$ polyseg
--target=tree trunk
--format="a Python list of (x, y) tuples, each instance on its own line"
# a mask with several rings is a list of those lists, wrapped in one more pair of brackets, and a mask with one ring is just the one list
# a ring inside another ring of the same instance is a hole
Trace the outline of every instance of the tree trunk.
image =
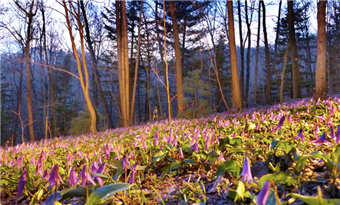
[(292, 68), (293, 94), (293, 98), (300, 98), (301, 96), (300, 76), (299, 68), (298, 63), (298, 59), (296, 42), (295, 33), (294, 20), (293, 7), (293, 3), (295, 2), (288, 0), (288, 14), (289, 34), (289, 40), (291, 44), (291, 50)]
[(251, 57), (250, 59), (251, 43), (251, 29), (250, 27), (251, 23), (251, 19), (249, 22), (248, 11), (247, 0), (245, 1), (246, 19), (247, 29), (248, 43), (247, 56), (246, 73), (246, 81), (245, 96), (244, 100), (248, 108), (249, 104), (248, 100), (249, 90), (250, 72), (250, 63)]
[(118, 58), (118, 70), (119, 80), (120, 100), (123, 126), (126, 127), (130, 124), (129, 116), (130, 103), (129, 96), (129, 73), (128, 44), (127, 29), (126, 10), (125, 1), (116, 1), (116, 22), (117, 36)]
[[(87, 66), (86, 62), (85, 53), (83, 30), (83, 26), (81, 22), (81, 14), (79, 13), (75, 14), (78, 27), (78, 30), (80, 39), (82, 56), (82, 63), (77, 52), (76, 46), (74, 41), (73, 34), (68, 12), (67, 6), (65, 0), (63, 0), (63, 4), (65, 11), (67, 26), (68, 28), (71, 41), (73, 50), (73, 53), (77, 63), (77, 68), (79, 75), (79, 79), (83, 93), (84, 95), (88, 110), (90, 114), (91, 121), (90, 126), (90, 130), (93, 134), (97, 132), (97, 116), (96, 111), (91, 100), (91, 98), (89, 92), (89, 75)], [(76, 5), (79, 6), (81, 5)]]
[(271, 94), (272, 88), (271, 82), (272, 78), (270, 62), (270, 56), (268, 42), (266, 26), (266, 14), (265, 5), (263, 0), (259, 1), (261, 2), (263, 11), (263, 23), (264, 41), (265, 45), (266, 63), (266, 101), (267, 104), (271, 104), (272, 100), (271, 98), (272, 98)]
[(130, 124), (133, 125), (134, 111), (135, 99), (136, 91), (138, 76), (138, 72), (140, 57), (140, 52), (141, 34), (140, 35), (141, 27), (142, 12), (143, 6), (143, 0), (142, 1), (140, 9), (139, 21), (138, 32), (137, 53), (135, 68), (135, 72), (133, 88), (132, 98), (131, 102), (130, 119)]
[(181, 51), (179, 37), (179, 33), (178, 29), (176, 13), (176, 9), (173, 1), (169, 1), (171, 15), (173, 26), (173, 34), (175, 41), (175, 47), (176, 67), (175, 71), (176, 79), (177, 99), (177, 106), (178, 110), (177, 114), (182, 114), (184, 110), (185, 106), (183, 103), (184, 98), (183, 93), (182, 83), (183, 79), (182, 74), (182, 68)]
[(231, 66), (232, 86), (232, 97), (233, 107), (237, 109), (242, 109), (242, 100), (238, 76), (237, 63), (236, 47), (235, 40), (234, 26), (233, 9), (233, 2), (231, 1), (227, 1), (228, 17), (229, 33), (229, 37), (230, 57)]
[[(50, 97), (52, 112), (52, 136), (58, 135), (57, 134), (57, 120), (56, 103), (54, 91), (54, 84), (52, 74), (52, 69), (48, 67), (48, 75), (50, 86)], [(47, 67), (49, 65), (49, 61), (46, 41), (47, 43), (46, 36), (46, 27), (45, 14), (45, 10), (42, 6), (41, 12), (42, 10), (43, 23), (43, 27), (44, 45), (44, 53)]]
[(104, 92), (103, 91), (98, 70), (98, 66), (97, 61), (91, 39), (89, 26), (88, 23), (86, 12), (83, 1), (80, 1), (81, 9), (82, 9), (85, 27), (85, 33), (86, 39), (85, 37), (88, 47), (88, 49), (90, 53), (91, 60), (93, 64), (93, 72), (95, 80), (98, 93), (104, 109), (105, 114), (108, 124), (108, 128), (113, 128), (114, 126), (112, 118), (109, 110), (107, 104)]
[(241, 65), (240, 82), (240, 88), (243, 101), (245, 99), (245, 95), (244, 90), (245, 92), (244, 85), (244, 48), (243, 41), (242, 28), (242, 24), (241, 11), (240, 0), (237, 1), (238, 7), (238, 17), (239, 25), (240, 41), (240, 45)]
[(284, 56), (284, 60), (281, 76), (280, 94), (280, 103), (282, 103), (284, 98), (284, 88), (285, 72), (287, 63), (289, 48), (290, 50), (290, 42), (288, 42)]
[(257, 103), (257, 86), (258, 70), (259, 53), (260, 31), (261, 23), (261, 2), (259, 2), (258, 11), (258, 27), (257, 38), (256, 55), (255, 69), (254, 82), (254, 100), (255, 106)]
[(319, 99), (320, 98), (322, 100), (326, 98), (327, 89), (326, 72), (326, 37), (325, 20), (326, 12), (325, 14), (327, 1), (322, 1), (320, 0), (318, 3), (318, 11), (317, 15), (318, 23), (318, 27), (317, 54), (317, 60), (316, 77), (315, 97), (314, 95), (315, 100)]
[[(161, 39), (159, 30), (158, 13), (158, 1), (156, 1), (155, 10), (155, 23), (157, 36), (158, 46), (159, 51), (161, 59), (162, 64), (161, 64), (163, 68), (164, 72), (163, 76), (164, 75), (165, 76), (165, 66), (163, 52), (161, 43)], [(158, 105), (159, 103), (158, 107), (160, 114), (160, 116), (163, 116), (162, 105), (160, 95), (159, 84), (157, 80), (156, 85), (157, 91)], [(166, 83), (166, 79), (165, 81), (164, 79), (164, 83)], [(165, 79), (165, 77), (163, 78)]]

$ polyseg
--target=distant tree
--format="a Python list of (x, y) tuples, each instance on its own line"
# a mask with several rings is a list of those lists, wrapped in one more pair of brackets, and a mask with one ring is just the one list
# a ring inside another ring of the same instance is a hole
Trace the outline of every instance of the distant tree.
[(210, 94), (209, 86), (201, 80), (202, 73), (202, 69), (195, 69), (197, 70), (189, 71), (188, 76), (184, 78), (184, 88), (183, 90), (189, 95), (184, 98), (185, 103), (187, 106), (183, 113), (182, 112), (182, 117), (195, 118), (204, 116), (212, 112), (212, 110), (208, 104), (208, 102), (207, 98)]
[(232, 91), (233, 107), (238, 109), (242, 109), (242, 99), (239, 81), (238, 77), (237, 64), (236, 46), (235, 41), (234, 21), (233, 14), (233, 2), (231, 1), (227, 1), (228, 15), (229, 34), (229, 38), (230, 58), (231, 65), (232, 81)]
[(326, 98), (327, 89), (326, 72), (326, 22), (325, 18), (326, 14), (326, 7), (327, 1), (322, 1), (320, 0), (318, 3), (318, 11), (317, 15), (318, 23), (318, 31), (317, 58), (317, 62), (316, 77), (315, 75), (316, 81), (315, 94), (314, 98), (317, 99), (321, 98), (320, 99), (322, 100)]

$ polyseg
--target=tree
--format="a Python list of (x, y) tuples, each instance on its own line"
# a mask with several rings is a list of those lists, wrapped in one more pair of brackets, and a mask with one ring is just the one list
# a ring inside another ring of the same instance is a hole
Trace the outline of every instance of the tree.
[(30, 65), (30, 48), (31, 40), (33, 39), (32, 30), (33, 19), (36, 15), (38, 10), (38, 2), (34, 0), (31, 2), (27, 4), (25, 4), (26, 8), (17, 0), (15, 0), (15, 4), (25, 16), (26, 19), (27, 17), (27, 23), (26, 40), (24, 48), (25, 64), (26, 68), (26, 72), (27, 94), (27, 108), (29, 121), (28, 122), (30, 141), (34, 141), (35, 140), (34, 127), (33, 108), (32, 103), (32, 83)]
[(184, 109), (183, 98), (184, 97), (182, 83), (183, 83), (182, 70), (181, 50), (179, 38), (179, 32), (177, 22), (176, 12), (176, 8), (174, 5), (174, 1), (170, 1), (169, 3), (171, 16), (173, 25), (173, 34), (175, 41), (175, 47), (176, 67), (175, 71), (176, 79), (177, 98), (177, 102), (178, 114), (182, 114)]
[(109, 110), (107, 105), (106, 100), (102, 87), (100, 80), (100, 76), (98, 70), (98, 65), (97, 60), (93, 46), (93, 41), (90, 34), (90, 30), (85, 7), (83, 1), (80, 1), (81, 11), (82, 9), (83, 18), (85, 26), (85, 39), (87, 43), (91, 58), (93, 71), (95, 79), (97, 90), (99, 94), (105, 114), (108, 124), (108, 128), (113, 128), (113, 123), (110, 111)]
[[(97, 131), (97, 115), (90, 96), (89, 89), (89, 74), (87, 66), (85, 54), (84, 37), (84, 26), (81, 21), (83, 16), (80, 10), (80, 3), (81, 2), (77, 1), (76, 6), (71, 2), (69, 2), (70, 10), (68, 8), (66, 4), (65, 0), (62, 2), (65, 12), (67, 27), (71, 41), (74, 56), (76, 60), (77, 64), (77, 68), (79, 76), (78, 78), (80, 82), (83, 93), (86, 101), (87, 107), (91, 117), (91, 121), (90, 128), (91, 132), (96, 133)], [(80, 43), (81, 47), (82, 61), (81, 61), (77, 51), (70, 19), (69, 17), (69, 13), (74, 17), (77, 23), (78, 28), (78, 32), (80, 36)]]
[(321, 98), (320, 99), (322, 100), (326, 98), (326, 94), (327, 92), (326, 88), (327, 84), (326, 77), (326, 28), (325, 24), (326, 24), (325, 18), (326, 14), (326, 7), (327, 1), (320, 0), (318, 3), (318, 11), (317, 15), (318, 25), (318, 31), (317, 52), (317, 62), (316, 77), (315, 75), (316, 81), (315, 94), (314, 98), (317, 99)]
[(238, 16), (239, 28), (240, 42), (240, 46), (241, 64), (240, 81), (240, 86), (242, 98), (243, 100), (245, 99), (245, 95), (244, 90), (245, 92), (244, 85), (244, 46), (243, 42), (242, 27), (241, 9), (240, 0), (237, 0)]
[(260, 0), (261, 5), (262, 3), (263, 15), (263, 22), (262, 20), (263, 26), (264, 40), (265, 46), (266, 64), (266, 102), (267, 104), (271, 104), (272, 100), (271, 97), (272, 99), (271, 91), (272, 93), (272, 81), (271, 83), (272, 77), (270, 61), (270, 55), (269, 50), (267, 33), (266, 26), (266, 14), (265, 5), (263, 0)]
[(115, 7), (116, 5), (116, 22), (117, 42), (118, 64), (119, 88), (120, 97), (121, 117), (123, 126), (126, 127), (130, 124), (130, 116), (129, 112), (130, 106), (130, 101), (129, 97), (130, 97), (129, 69), (128, 46), (127, 24), (126, 13), (126, 1), (117, 1)]
[(237, 65), (237, 57), (236, 53), (235, 34), (234, 28), (233, 7), (233, 2), (227, 0), (228, 16), (229, 34), (229, 38), (230, 58), (231, 63), (232, 81), (232, 91), (233, 107), (238, 109), (242, 109), (242, 100), (238, 76)]
[(295, 2), (288, 0), (288, 12), (289, 32), (289, 37), (291, 53), (292, 66), (293, 86), (293, 98), (300, 98), (301, 96), (300, 76), (300, 74), (298, 62), (297, 48), (296, 44), (295, 31), (294, 17), (293, 10), (293, 3)]
[(254, 103), (257, 104), (257, 86), (258, 70), (259, 51), (260, 34), (261, 22), (261, 2), (259, 2), (258, 9), (258, 21), (257, 36), (256, 53), (255, 71), (254, 82)]

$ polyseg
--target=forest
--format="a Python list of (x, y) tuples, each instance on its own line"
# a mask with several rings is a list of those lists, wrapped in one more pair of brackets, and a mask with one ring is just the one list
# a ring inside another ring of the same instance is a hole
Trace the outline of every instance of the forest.
[[(228, 16), (226, 1), (182, 1), (174, 2), (130, 1), (118, 6), (113, 2), (58, 2), (14, 1), (1, 4), (1, 93), (2, 145), (8, 141), (13, 145), (23, 141), (100, 131), (121, 126), (137, 125), (157, 120), (186, 117), (191, 119), (217, 112), (231, 111), (232, 108), (240, 109), (262, 105), (262, 106), (313, 95), (317, 63), (317, 28), (312, 29), (316, 24), (316, 19), (311, 16), (317, 9), (317, 5), (313, 1), (291, 2), (233, 1), (233, 17)], [(331, 1), (327, 4), (326, 21), (326, 45), (330, 45), (326, 52), (326, 85), (328, 94), (339, 92), (339, 17), (338, 13), (340, 4), (336, 1)], [(268, 21), (274, 21), (270, 31), (267, 28)], [(267, 18), (268, 8), (275, 17)], [(236, 54), (231, 51), (233, 44), (237, 45)], [(272, 6), (276, 4), (277, 10), (273, 11)], [(234, 27), (231, 34), (230, 26)]]

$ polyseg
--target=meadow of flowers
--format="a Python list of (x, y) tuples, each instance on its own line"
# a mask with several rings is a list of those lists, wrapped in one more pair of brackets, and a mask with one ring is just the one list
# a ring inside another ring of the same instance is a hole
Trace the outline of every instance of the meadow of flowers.
[(95, 134), (89, 134), (78, 136), (69, 136), (21, 144), (14, 147), (1, 147), (1, 204), (119, 204), (307, 204), (340, 205), (340, 101), (339, 96), (334, 96), (322, 101), (315, 102), (312, 98), (266, 107), (247, 109), (242, 112), (230, 114), (226, 113), (212, 115), (193, 120), (181, 119), (149, 123), (145, 125), (111, 130)]

